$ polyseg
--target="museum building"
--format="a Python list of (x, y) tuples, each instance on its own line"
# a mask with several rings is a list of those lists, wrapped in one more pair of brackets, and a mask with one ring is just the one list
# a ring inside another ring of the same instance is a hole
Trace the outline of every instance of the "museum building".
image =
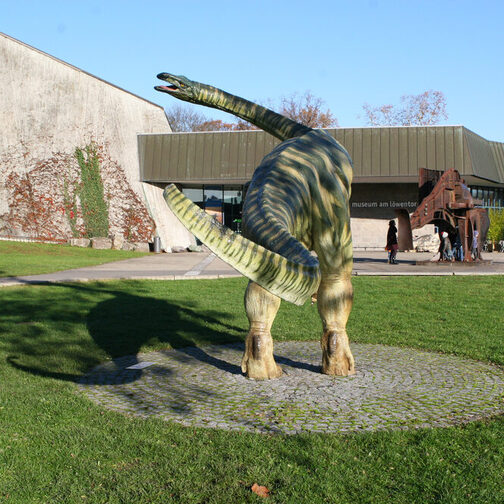
[[(355, 244), (371, 247), (381, 245), (388, 220), (395, 217), (399, 211), (413, 212), (418, 204), (418, 177), (420, 167), (444, 171), (451, 168), (457, 169), (475, 197), (487, 208), (504, 208), (504, 143), (488, 141), (462, 126), (423, 126), (419, 127), (380, 127), (327, 129), (347, 149), (354, 163), (354, 176), (351, 201), (352, 230), (355, 238), (359, 235), (359, 223), (373, 222), (377, 225), (365, 227), (364, 235), (372, 234), (371, 228), (379, 232), (375, 240), (369, 236), (360, 236)], [(280, 142), (276, 138), (260, 130), (244, 131), (155, 134), (142, 134), (138, 136), (140, 175), (142, 182), (162, 187), (169, 183), (176, 183), (189, 198), (227, 226), (239, 232), (245, 185), (264, 156)]]
[[(71, 212), (65, 210), (65, 181), (79, 182), (74, 150), (92, 141), (104, 149), (102, 172), (111, 219), (109, 232), (113, 234), (131, 233), (131, 216), (135, 216), (137, 229), (145, 231), (152, 218), (155, 234), (160, 237), (164, 250), (186, 247), (194, 242), (194, 238), (179, 222), (166, 205), (161, 193), (168, 183), (176, 183), (189, 198), (232, 229), (240, 231), (242, 205), (245, 187), (259, 163), (280, 141), (261, 130), (193, 133), (172, 133), (163, 108), (0, 32), (0, 118), (5, 126), (0, 140), (0, 237), (19, 237), (63, 239), (73, 236), (70, 224)], [(504, 144), (486, 140), (462, 126), (431, 126), (423, 127), (339, 128), (326, 130), (349, 150), (354, 163), (354, 176), (351, 201), (352, 228), (354, 247), (383, 248), (388, 220), (401, 212), (413, 213), (418, 203), (418, 175), (420, 167), (438, 170), (457, 169), (470, 187), (475, 197), (487, 207), (504, 208)], [(28, 193), (26, 199), (15, 196), (24, 186)], [(34, 220), (34, 204), (38, 210)]]

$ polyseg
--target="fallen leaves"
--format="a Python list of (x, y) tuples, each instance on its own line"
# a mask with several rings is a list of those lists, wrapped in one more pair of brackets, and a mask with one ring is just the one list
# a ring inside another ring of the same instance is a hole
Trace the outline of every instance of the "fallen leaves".
[(259, 496), (264, 498), (269, 497), (269, 490), (267, 487), (259, 485), (256, 483), (254, 483), (251, 488), (251, 491), (258, 495)]

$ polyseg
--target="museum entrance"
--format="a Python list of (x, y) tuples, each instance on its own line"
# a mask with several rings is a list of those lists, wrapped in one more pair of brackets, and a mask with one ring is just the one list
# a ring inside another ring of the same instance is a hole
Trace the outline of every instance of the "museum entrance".
[(242, 185), (183, 185), (182, 190), (184, 195), (222, 224), (239, 233), (241, 232), (241, 223), (243, 199), (244, 190)]

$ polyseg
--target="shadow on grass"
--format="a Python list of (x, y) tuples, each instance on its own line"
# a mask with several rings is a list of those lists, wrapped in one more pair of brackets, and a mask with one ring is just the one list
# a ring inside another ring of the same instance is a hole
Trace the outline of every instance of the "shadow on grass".
[[(182, 301), (152, 297), (144, 285), (138, 295), (132, 293), (132, 288), (109, 289), (104, 283), (97, 286), (79, 284), (55, 284), (38, 287), (38, 295), (32, 288), (11, 290), (3, 311), (7, 324), (0, 324), (0, 332), (4, 333), (0, 347), (6, 350), (8, 363), (14, 368), (36, 375), (74, 382), (80, 381), (83, 375), (93, 367), (107, 359), (114, 361), (128, 355), (128, 366), (138, 362), (136, 356), (144, 347), (161, 348), (180, 348), (211, 344), (243, 342), (244, 328), (227, 323), (231, 314), (221, 311), (204, 309), (199, 301), (188, 298)], [(192, 355), (228, 372), (239, 373), (239, 367), (208, 355), (200, 347), (197, 353)], [(131, 373), (131, 381), (139, 379), (141, 372)], [(45, 296), (40, 289), (48, 288)]]

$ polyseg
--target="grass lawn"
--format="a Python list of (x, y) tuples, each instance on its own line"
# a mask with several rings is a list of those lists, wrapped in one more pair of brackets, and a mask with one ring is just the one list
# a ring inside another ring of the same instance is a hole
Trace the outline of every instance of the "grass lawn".
[(5, 241), (0, 241), (0, 277), (43, 274), (70, 269), (97, 265), (120, 260), (143, 256), (147, 253), (116, 250), (97, 250), (89, 248), (72, 247), (68, 245)]
[[(98, 407), (79, 392), (74, 381), (99, 362), (123, 355), (163, 348), (242, 341), (248, 324), (241, 304), (246, 281), (240, 278), (221, 280), (176, 281), (130, 281), (0, 288), (0, 503), (258, 503), (500, 503), (504, 502), (504, 418), (500, 417), (451, 428), (338, 435), (308, 434), (294, 436), (264, 435), (185, 427), (155, 419), (133, 418)], [(360, 277), (354, 278), (355, 302), (348, 329), (351, 341), (414, 347), (456, 354), (504, 365), (502, 278), (498, 277)], [(317, 340), (321, 334), (316, 306), (297, 307), (283, 303), (272, 330), (276, 340)], [(261, 498), (249, 490), (254, 483), (270, 488), (270, 498)]]

